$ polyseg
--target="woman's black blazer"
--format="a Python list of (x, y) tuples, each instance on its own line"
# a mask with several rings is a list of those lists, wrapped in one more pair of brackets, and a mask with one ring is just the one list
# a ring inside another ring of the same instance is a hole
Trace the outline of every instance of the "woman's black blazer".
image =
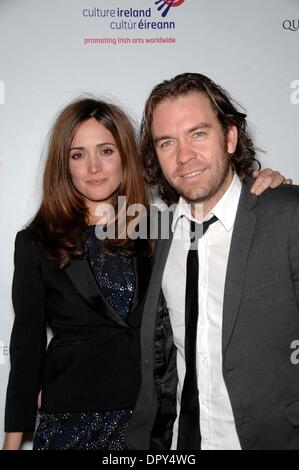
[[(140, 358), (139, 335), (143, 304), (150, 274), (150, 259), (141, 253), (133, 258), (136, 286), (130, 314), (125, 320), (115, 311), (100, 292), (86, 256), (79, 259), (73, 259), (66, 268), (60, 269), (57, 262), (46, 257), (39, 246), (32, 240), (29, 229), (17, 233), (15, 249), (15, 268), (12, 293), (15, 316), (10, 345), (11, 369), (7, 391), (5, 422), (5, 432), (30, 432), (34, 430), (37, 408), (38, 393), (42, 389), (42, 403), (41, 410), (45, 412), (68, 412), (101, 411), (116, 409), (133, 408), (138, 394), (140, 383)], [(52, 331), (53, 337), (47, 348), (47, 325)]]

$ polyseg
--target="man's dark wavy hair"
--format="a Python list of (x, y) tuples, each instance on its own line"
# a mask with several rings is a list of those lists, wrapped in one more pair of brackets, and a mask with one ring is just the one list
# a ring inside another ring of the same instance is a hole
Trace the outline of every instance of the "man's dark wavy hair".
[(230, 97), (229, 93), (219, 86), (206, 76), (196, 73), (184, 73), (163, 82), (154, 87), (146, 102), (140, 132), (141, 154), (145, 170), (145, 178), (148, 184), (157, 187), (161, 198), (167, 203), (170, 204), (178, 201), (179, 195), (168, 183), (163, 174), (155, 151), (155, 147), (151, 131), (154, 110), (157, 105), (163, 101), (169, 99), (174, 99), (192, 92), (197, 92), (202, 93), (208, 97), (226, 136), (230, 125), (235, 125), (238, 131), (238, 139), (236, 149), (233, 155), (230, 156), (231, 165), (242, 180), (247, 175), (251, 175), (253, 171), (262, 167), (256, 157), (256, 150), (249, 132), (246, 120), (247, 115), (242, 107), (243, 112), (239, 111), (240, 105)]

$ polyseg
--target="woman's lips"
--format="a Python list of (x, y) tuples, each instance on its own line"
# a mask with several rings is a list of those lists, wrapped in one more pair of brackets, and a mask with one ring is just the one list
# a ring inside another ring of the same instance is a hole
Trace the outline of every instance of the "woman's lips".
[(95, 186), (103, 184), (105, 181), (105, 179), (100, 179), (102, 180), (90, 180), (86, 181), (86, 183), (91, 185), (95, 185)]

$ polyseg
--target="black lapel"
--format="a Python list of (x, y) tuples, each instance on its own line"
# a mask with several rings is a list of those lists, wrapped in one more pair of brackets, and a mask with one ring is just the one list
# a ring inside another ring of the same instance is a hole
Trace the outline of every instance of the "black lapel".
[(223, 306), (223, 320), (222, 343), (222, 352), (224, 357), (227, 348), (238, 317), (244, 283), (249, 252), (255, 228), (256, 216), (252, 210), (258, 201), (257, 197), (250, 192), (251, 182), (247, 181), (243, 185), (233, 231), (228, 262), (227, 268), (224, 297)]
[(86, 254), (84, 257), (76, 259), (72, 259), (69, 265), (66, 267), (65, 272), (81, 297), (91, 305), (93, 309), (105, 315), (120, 326), (128, 327), (127, 323), (113, 308), (103, 295), (98, 287), (90, 266)]
[[(162, 277), (173, 235), (171, 229), (171, 224), (175, 205), (172, 211), (166, 210), (162, 211), (156, 208), (153, 208), (153, 217), (157, 218), (150, 223), (157, 224), (157, 231), (155, 230), (152, 232), (161, 237), (159, 240), (155, 240), (156, 244), (153, 257), (151, 258), (141, 254), (135, 257), (134, 258), (135, 283), (135, 291), (129, 320), (131, 324), (136, 326), (137, 318), (134, 314), (138, 306), (144, 300), (149, 287), (149, 283), (153, 281), (153, 275), (157, 284), (162, 281)], [(145, 245), (141, 239), (137, 248), (139, 253), (144, 249)], [(158, 288), (158, 294), (159, 294), (161, 285)], [(140, 324), (140, 315), (138, 315), (139, 321)]]
[(151, 261), (149, 257), (142, 254), (139, 254), (133, 258), (133, 262), (135, 278), (135, 290), (133, 299), (132, 304), (131, 311), (134, 311), (143, 299), (147, 289), (150, 277), (151, 269)]
[(134, 328), (139, 327), (141, 322), (142, 316), (142, 306), (148, 286), (150, 277), (150, 258), (140, 254), (133, 257), (133, 264), (135, 280), (135, 287), (134, 294), (131, 306), (130, 311), (127, 318), (128, 324)]
[(171, 229), (171, 221), (169, 225), (170, 225), (168, 237), (163, 238), (157, 241), (156, 251), (154, 257), (154, 263), (149, 286), (148, 291), (146, 302), (146, 307), (149, 307), (155, 317), (156, 315), (156, 308), (158, 304), (160, 293), (162, 286), (162, 281), (165, 268), (173, 237), (173, 233)]
[[(153, 379), (155, 372), (155, 361), (153, 351), (153, 346), (155, 338), (157, 308), (161, 291), (162, 279), (168, 255), (172, 240), (172, 231), (169, 229), (169, 235), (164, 238), (157, 241), (154, 265), (145, 301), (143, 317), (141, 327), (142, 372), (142, 380), (141, 387), (134, 414), (130, 422), (126, 433), (128, 443), (131, 438), (136, 441), (136, 431), (140, 437), (141, 447), (151, 439), (149, 435), (153, 424), (156, 412), (157, 403), (156, 396), (156, 388), (153, 384)], [(149, 424), (148, 428), (149, 432), (144, 433), (144, 422), (145, 418)], [(141, 428), (142, 432), (139, 432)]]

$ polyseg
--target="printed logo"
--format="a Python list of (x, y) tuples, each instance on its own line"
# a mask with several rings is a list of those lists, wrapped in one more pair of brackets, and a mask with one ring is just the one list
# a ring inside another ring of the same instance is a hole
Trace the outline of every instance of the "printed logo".
[(5, 104), (5, 87), (4, 82), (0, 80), (0, 105), (3, 104)]
[(161, 10), (161, 16), (165, 18), (171, 8), (180, 6), (186, 1), (184, 0), (155, 0), (155, 4), (157, 5), (157, 9), (160, 13)]
[(295, 32), (299, 30), (299, 19), (288, 19), (284, 20), (282, 25), (283, 27), (283, 29)]

